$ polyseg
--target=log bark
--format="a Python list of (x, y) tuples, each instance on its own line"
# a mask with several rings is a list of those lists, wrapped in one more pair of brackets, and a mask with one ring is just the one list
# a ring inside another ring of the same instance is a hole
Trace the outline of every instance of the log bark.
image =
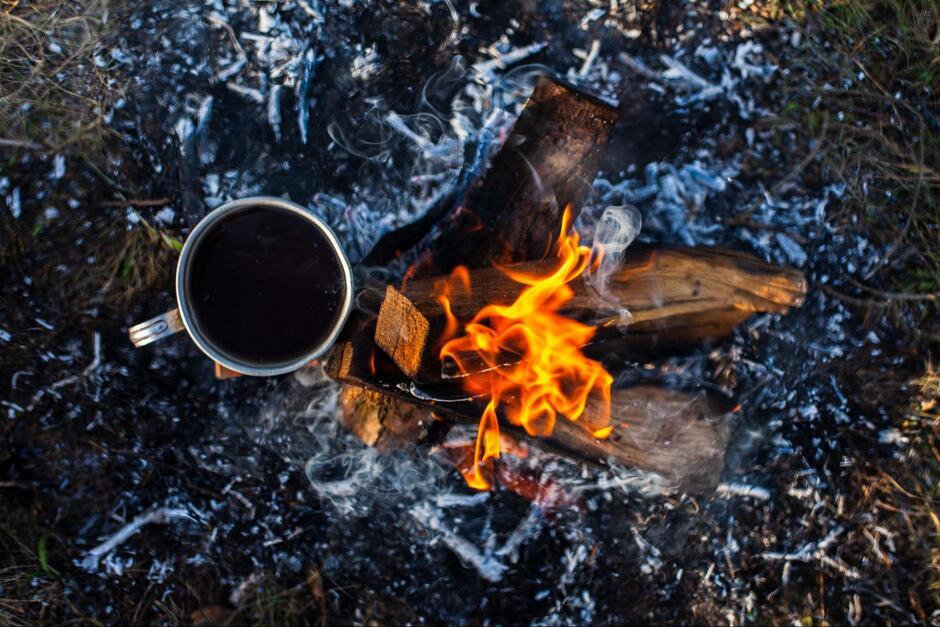
[[(728, 437), (727, 415), (732, 405), (729, 400), (718, 398), (701, 391), (687, 391), (646, 384), (615, 390), (612, 395), (611, 424), (614, 428), (610, 438), (599, 440), (592, 435), (598, 427), (599, 406), (593, 401), (577, 423), (560, 417), (551, 436), (527, 440), (577, 460), (596, 465), (630, 467), (658, 474), (680, 490), (701, 493), (712, 489), (719, 483)], [(366, 387), (398, 400), (423, 407), (456, 420), (476, 424), (482, 413), (482, 400), (467, 397), (454, 382), (425, 385), (411, 381), (374, 345), (366, 328), (336, 346), (325, 368), (332, 377), (352, 385)], [(502, 425), (516, 432), (521, 432), (521, 428)]]
[[(759, 312), (783, 312), (802, 303), (806, 292), (806, 280), (800, 272), (766, 263), (751, 255), (724, 249), (667, 247), (657, 248), (639, 246), (628, 251), (622, 269), (609, 280), (610, 293), (632, 314), (627, 320), (604, 304), (579, 279), (569, 283), (575, 294), (561, 313), (600, 327), (621, 327), (620, 346), (614, 333), (605, 334), (606, 347), (613, 348), (617, 356), (642, 355), (661, 349), (683, 349), (705, 341), (713, 341), (725, 336), (750, 315)], [(378, 318), (378, 327), (396, 332), (391, 339), (376, 336), (378, 343), (410, 377), (434, 380), (439, 369), (434, 338), (443, 325), (444, 312), (438, 300), (443, 277), (410, 280), (400, 293), (391, 287)], [(507, 304), (513, 302), (524, 287), (494, 267), (470, 270), (471, 293), (453, 289), (450, 300), (452, 313), (464, 324), (486, 304)], [(536, 275), (548, 275), (557, 262), (548, 260), (519, 264), (512, 267)], [(423, 360), (415, 357), (415, 350), (427, 346), (431, 347)]]

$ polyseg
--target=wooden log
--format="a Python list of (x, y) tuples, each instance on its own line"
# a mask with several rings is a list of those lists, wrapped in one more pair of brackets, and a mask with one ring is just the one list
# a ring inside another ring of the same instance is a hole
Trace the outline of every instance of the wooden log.
[(602, 413), (600, 400), (591, 399), (578, 423), (562, 419), (557, 420), (551, 438), (553, 447), (576, 454), (589, 450), (593, 456), (627, 467), (634, 467), (658, 474), (684, 491), (705, 492), (717, 486), (724, 468), (724, 455), (728, 444), (729, 428), (722, 403), (702, 392), (695, 393), (650, 385), (637, 385), (612, 392), (610, 425), (615, 428), (607, 439), (595, 439), (591, 433), (603, 426), (594, 419)]
[[(679, 489), (698, 493), (710, 491), (719, 482), (728, 438), (727, 415), (733, 403), (700, 391), (683, 391), (646, 384), (615, 390), (612, 395), (611, 416), (612, 435), (604, 440), (594, 438), (593, 432), (599, 425), (600, 408), (594, 401), (576, 423), (560, 417), (551, 436), (527, 440), (577, 460), (601, 466), (613, 465), (636, 468), (661, 475)], [(326, 366), (327, 374), (350, 385), (367, 387), (390, 397), (427, 408), (456, 420), (476, 424), (482, 413), (482, 399), (469, 399), (453, 381), (426, 386), (408, 379), (382, 351), (376, 349), (367, 328), (338, 344)], [(521, 428), (502, 425), (516, 433), (524, 433)]]
[(418, 247), (428, 253), (417, 262), (410, 273), (417, 277), (446, 273), (459, 264), (485, 268), (493, 261), (517, 261), (541, 258), (550, 251), (560, 229), (562, 210), (568, 205), (576, 218), (596, 176), (608, 135), (617, 117), (617, 109), (609, 103), (586, 93), (558, 79), (543, 76), (539, 80), (504, 145), (494, 158), (483, 179), (458, 200), (455, 208)]
[[(723, 337), (751, 314), (759, 312), (783, 312), (802, 303), (806, 292), (806, 280), (800, 272), (766, 263), (751, 255), (724, 249), (638, 246), (627, 251), (622, 269), (609, 280), (610, 291), (632, 315), (626, 321), (592, 294), (581, 279), (569, 283), (575, 295), (563, 308), (562, 313), (600, 327), (624, 327), (625, 334), (616, 353), (641, 355), (664, 348), (680, 349)], [(392, 340), (377, 337), (378, 343), (409, 376), (434, 379), (439, 366), (436, 353), (426, 355), (424, 368), (414, 350), (435, 344), (427, 334), (440, 333), (444, 312), (438, 300), (443, 277), (410, 280), (401, 293), (389, 287), (390, 306), (383, 306), (378, 319), (378, 327), (397, 331)], [(470, 270), (471, 291), (451, 290), (451, 312), (464, 324), (486, 304), (507, 304), (513, 302), (524, 287), (494, 267)], [(511, 266), (535, 275), (548, 275), (556, 263), (554, 259)], [(420, 330), (417, 334), (401, 337), (414, 329)], [(608, 346), (616, 342), (611, 333)], [(401, 346), (409, 347), (403, 356)]]

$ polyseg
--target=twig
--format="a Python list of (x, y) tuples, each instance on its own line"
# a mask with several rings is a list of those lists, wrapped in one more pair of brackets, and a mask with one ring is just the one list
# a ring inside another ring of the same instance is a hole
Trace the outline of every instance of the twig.
[(438, 532), (441, 542), (465, 563), (473, 566), (484, 580), (495, 583), (500, 581), (508, 568), (504, 563), (489, 553), (484, 553), (472, 543), (445, 526), (432, 509), (427, 504), (421, 504), (412, 508), (409, 513), (414, 520), (428, 530)]
[(852, 283), (861, 289), (881, 297), (883, 301), (870, 298), (860, 298), (852, 296), (824, 284), (818, 285), (822, 291), (847, 303), (860, 307), (888, 307), (894, 302), (901, 301), (914, 302), (935, 301), (940, 300), (940, 293), (917, 294), (893, 292), (887, 292), (871, 288), (849, 278)]
[(93, 344), (94, 356), (92, 361), (83, 369), (81, 373), (69, 376), (59, 380), (53, 383), (46, 388), (39, 389), (32, 397), (29, 404), (26, 409), (27, 412), (31, 411), (37, 404), (47, 391), (58, 397), (61, 397), (55, 390), (65, 386), (70, 385), (88, 377), (101, 365), (101, 337), (100, 333), (96, 331), (93, 335)]
[(861, 575), (858, 571), (850, 567), (837, 557), (833, 558), (825, 554), (826, 549), (833, 544), (836, 539), (845, 530), (841, 527), (833, 530), (823, 539), (814, 545), (808, 543), (796, 551), (787, 553), (775, 552), (765, 552), (760, 555), (763, 559), (788, 562), (792, 561), (807, 562), (817, 561), (822, 565), (831, 567), (839, 571), (848, 578), (855, 579), (860, 579)]
[(859, 288), (882, 298), (887, 301), (893, 300), (912, 301), (935, 301), (940, 299), (940, 292), (918, 294), (918, 293), (891, 292), (879, 290), (866, 285), (849, 276), (848, 280), (854, 285)]
[(39, 150), (44, 151), (47, 149), (42, 145), (34, 142), (4, 138), (0, 138), (0, 146), (20, 148), (31, 150)]
[(101, 340), (101, 334), (97, 331), (93, 333), (93, 348), (94, 356), (92, 361), (82, 372), (82, 377), (87, 377), (99, 367), (101, 363), (101, 349), (102, 345)]
[(98, 368), (101, 362), (101, 337), (99, 332), (94, 332), (93, 338), (94, 356), (92, 362), (84, 369), (80, 375), (73, 375), (55, 382), (50, 385), (50, 389), (56, 389), (75, 382), (90, 375), (94, 370)]
[(886, 302), (880, 302), (873, 299), (863, 299), (851, 296), (824, 284), (819, 284), (819, 288), (825, 293), (849, 304), (860, 307), (884, 307), (890, 304)]
[(171, 202), (171, 198), (158, 198), (156, 199), (138, 199), (116, 200), (105, 201), (101, 203), (101, 207), (122, 207), (126, 206), (139, 207), (148, 207), (164, 205)]

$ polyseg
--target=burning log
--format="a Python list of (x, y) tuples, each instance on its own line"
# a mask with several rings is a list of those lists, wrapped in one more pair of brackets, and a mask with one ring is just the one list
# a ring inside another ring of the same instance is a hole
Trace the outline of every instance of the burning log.
[[(604, 412), (598, 399), (590, 399), (578, 422), (558, 419), (551, 434), (530, 441), (580, 461), (604, 467), (612, 465), (633, 467), (661, 475), (681, 490), (706, 493), (719, 483), (728, 437), (726, 415), (730, 412), (731, 403), (703, 392), (676, 390), (653, 385), (638, 385), (613, 391), (610, 410), (609, 435), (605, 440), (596, 436)], [(336, 346), (326, 366), (327, 374), (350, 385), (367, 387), (397, 400), (427, 408), (458, 421), (476, 424), (482, 412), (480, 401), (456, 388), (452, 382), (426, 385), (410, 381), (382, 351), (377, 351), (369, 332), (373, 327), (367, 326)], [(525, 434), (521, 428), (507, 427), (516, 432)]]
[(507, 141), (508, 148), (498, 154), (470, 207), (486, 225), (492, 225), (478, 248), (459, 258), (473, 261), (482, 266), (494, 262), (541, 259), (550, 253), (562, 220), (562, 209), (568, 207), (574, 220), (591, 188), (591, 182), (597, 173), (608, 135), (617, 117), (617, 110), (605, 102), (546, 77), (541, 77)]
[[(797, 271), (768, 264), (751, 255), (728, 250), (704, 248), (637, 247), (628, 251), (621, 270), (610, 279), (610, 291), (631, 314), (625, 318), (593, 296), (582, 280), (569, 283), (574, 293), (560, 313), (595, 326), (622, 327), (623, 335), (609, 333), (603, 343), (619, 356), (640, 355), (663, 347), (682, 348), (723, 337), (751, 314), (761, 312), (783, 312), (802, 303), (806, 290), (805, 277)], [(439, 333), (448, 319), (440, 301), (445, 279), (438, 277), (410, 281), (400, 292), (389, 286), (378, 318), (376, 342), (406, 374), (413, 378), (421, 372), (423, 379), (439, 379), (441, 365), (434, 351), (426, 351), (432, 337)], [(469, 270), (467, 279), (472, 289), (450, 291), (448, 297), (450, 313), (459, 320), (467, 320), (484, 306), (493, 303), (511, 303), (525, 287), (496, 267)], [(512, 265), (511, 270), (539, 276), (549, 275), (558, 262), (554, 259)]]
[[(611, 419), (608, 426), (593, 420), (602, 413), (598, 399), (590, 399), (581, 419), (582, 424), (565, 420), (556, 421), (551, 440), (552, 447), (577, 454), (590, 449), (591, 454), (607, 461), (656, 473), (686, 491), (703, 492), (716, 488), (724, 466), (724, 454), (728, 444), (729, 428), (725, 415), (728, 410), (721, 401), (701, 392), (694, 393), (651, 385), (638, 385), (613, 391), (611, 401)], [(601, 428), (612, 428), (610, 435), (604, 439), (597, 439), (594, 434)]]
[[(456, 206), (418, 246), (429, 253), (412, 270), (413, 276), (428, 276), (448, 271), (459, 264), (482, 268), (492, 261), (530, 260), (543, 257), (550, 251), (561, 222), (561, 210), (568, 205), (576, 218), (596, 175), (608, 136), (617, 118), (617, 109), (610, 104), (554, 78), (543, 76), (538, 81), (512, 131), (481, 181), (456, 198)], [(434, 228), (441, 215), (433, 215), (417, 224), (384, 236), (365, 260), (371, 265), (391, 259), (390, 253), (410, 248), (416, 243), (415, 235)]]

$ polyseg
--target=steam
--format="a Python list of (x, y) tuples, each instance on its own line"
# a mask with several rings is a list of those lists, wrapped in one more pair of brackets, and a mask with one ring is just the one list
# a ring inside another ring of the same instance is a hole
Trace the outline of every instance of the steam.
[(594, 237), (591, 252), (590, 263), (584, 273), (584, 281), (593, 297), (600, 301), (601, 306), (618, 311), (623, 324), (632, 321), (632, 314), (620, 304), (619, 298), (609, 290), (609, 283), (611, 276), (618, 272), (622, 265), (625, 250), (636, 238), (642, 227), (642, 215), (633, 205), (608, 206), (595, 226)]

